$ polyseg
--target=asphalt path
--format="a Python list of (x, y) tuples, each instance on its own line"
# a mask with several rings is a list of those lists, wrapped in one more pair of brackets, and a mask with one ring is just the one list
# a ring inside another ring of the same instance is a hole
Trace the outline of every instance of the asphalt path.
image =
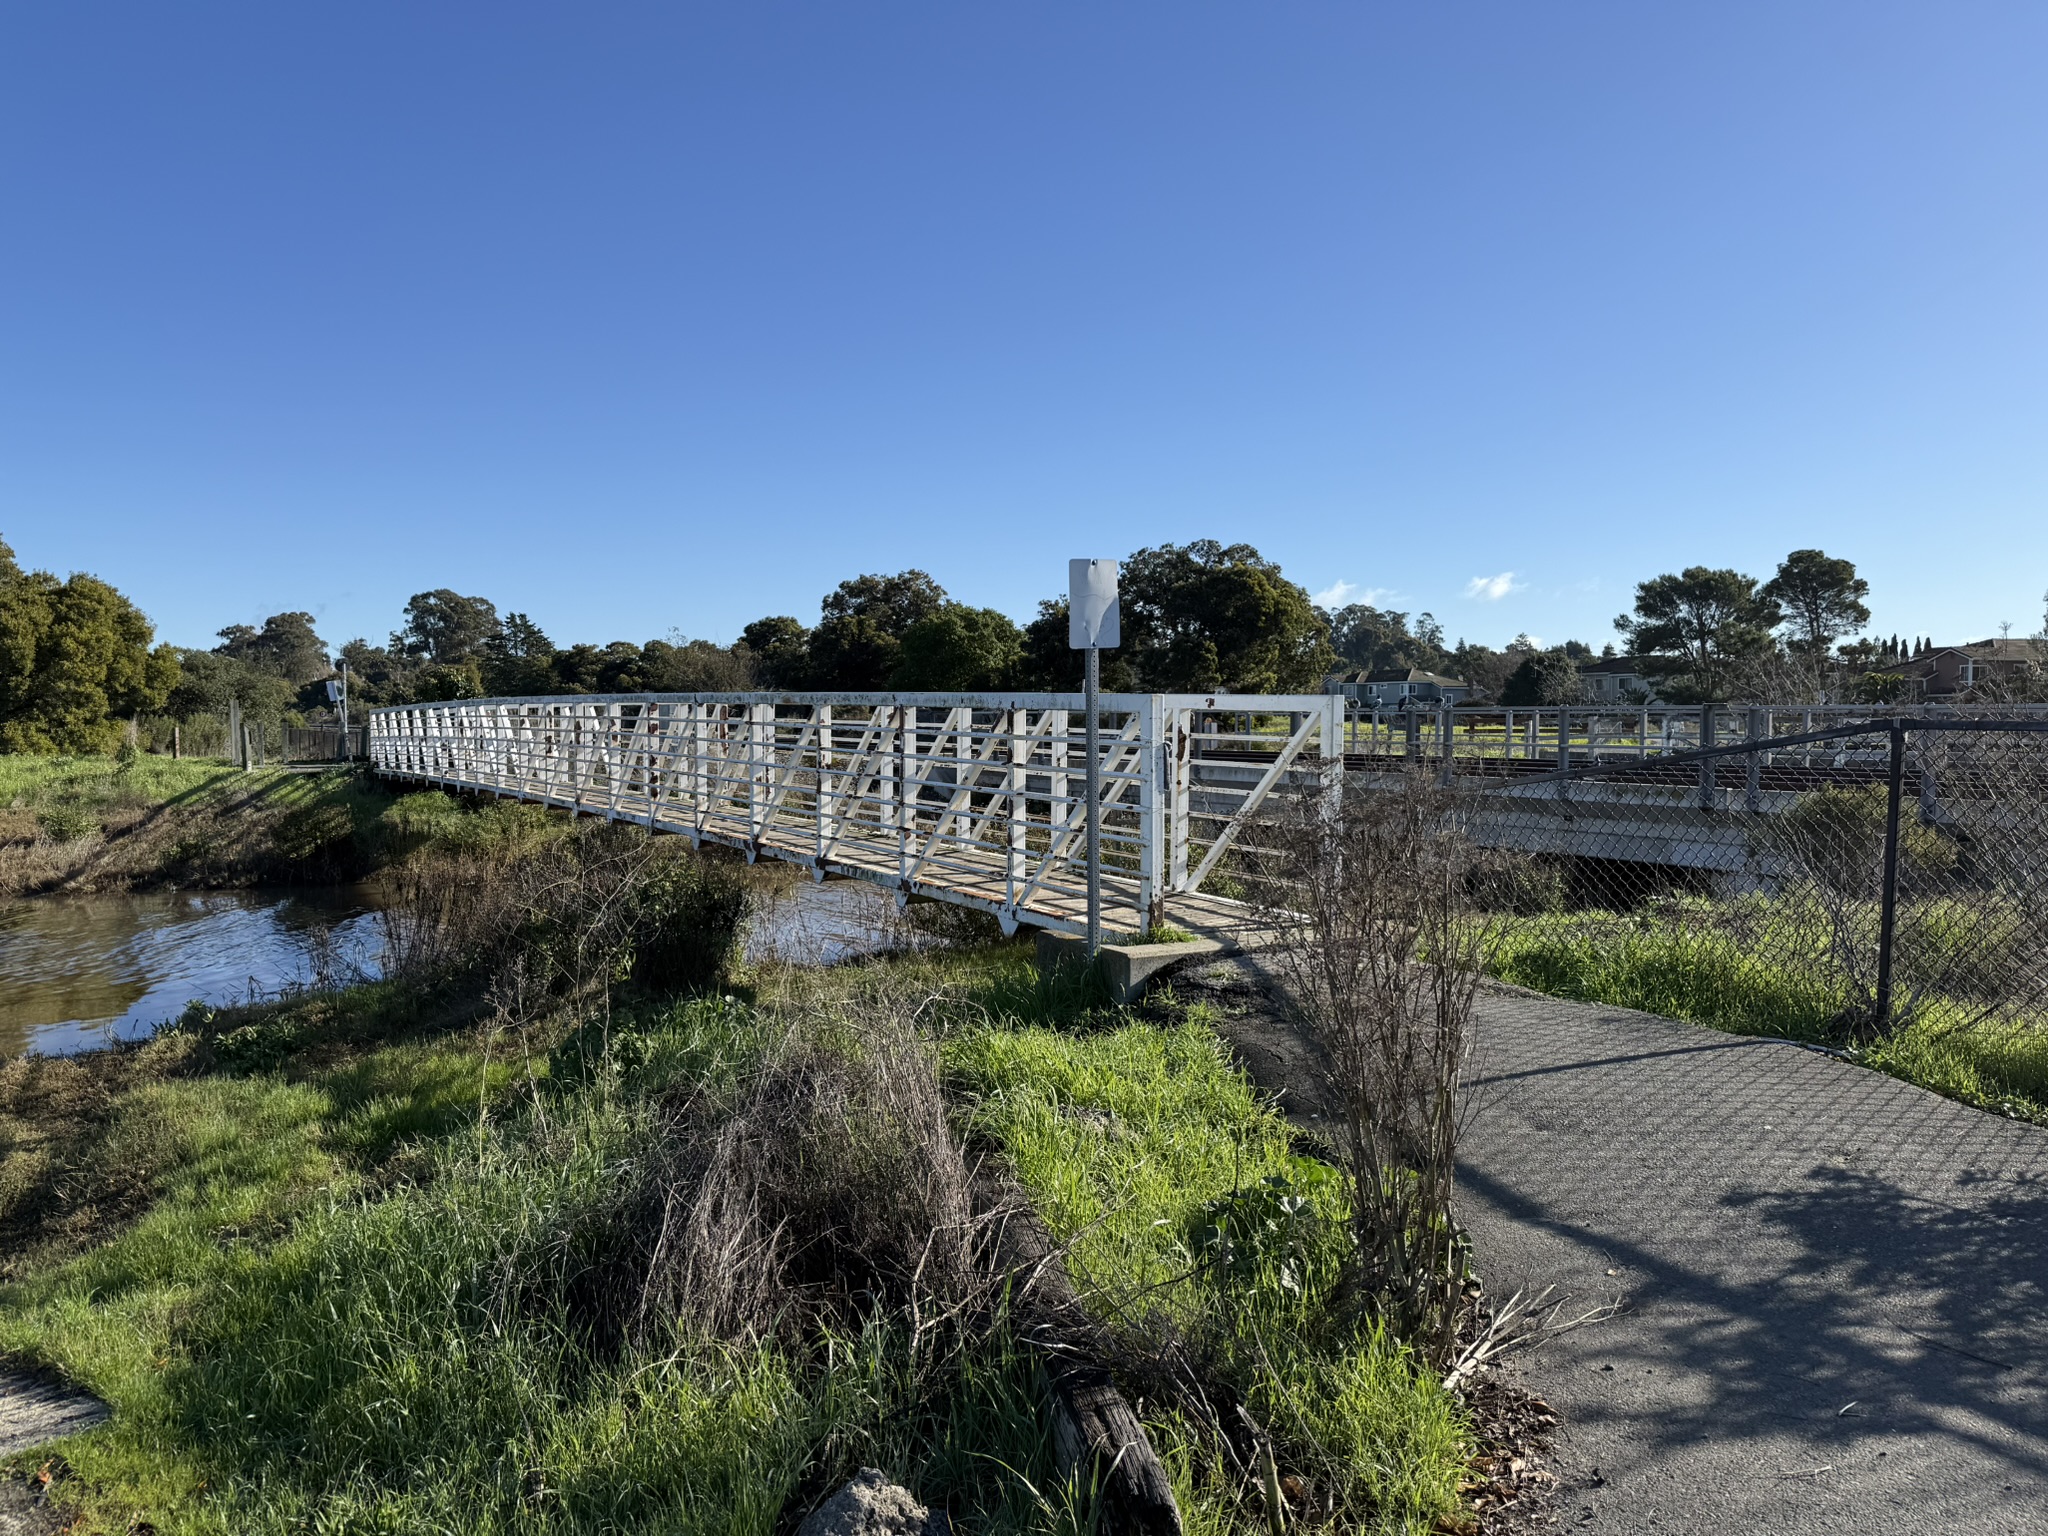
[(1559, 1409), (1557, 1528), (1593, 1533), (2048, 1533), (2048, 1131), (1982, 1113), (1857, 1066), (1792, 1045), (1751, 1040), (1627, 1011), (1499, 990), (1480, 999), (1461, 1206), (1490, 1295), (1552, 1290), (1567, 1318), (1618, 1301), (1616, 1316), (1548, 1338), (1513, 1367), (1525, 1385)]

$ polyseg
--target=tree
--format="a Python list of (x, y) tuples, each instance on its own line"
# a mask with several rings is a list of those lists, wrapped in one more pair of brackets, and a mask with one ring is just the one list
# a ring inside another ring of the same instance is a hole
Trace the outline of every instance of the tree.
[(554, 673), (558, 692), (611, 694), (646, 692), (643, 657), (639, 647), (631, 642), (616, 641), (602, 647), (585, 642), (555, 654)]
[(1120, 579), (1124, 652), (1141, 687), (1155, 691), (1295, 692), (1316, 688), (1337, 657), (1329, 642), (1329, 622), (1299, 585), (1287, 580), (1279, 567), (1246, 543), (1224, 546), (1213, 540), (1196, 540), (1181, 548), (1170, 544), (1138, 550), (1125, 563)]
[(957, 692), (998, 690), (1014, 684), (1023, 656), (1023, 633), (1016, 624), (1000, 611), (948, 602), (939, 612), (915, 623), (904, 633), (892, 685), (907, 690)]
[(1472, 702), (1497, 700), (1516, 669), (1530, 655), (1530, 648), (1515, 649), (1513, 645), (1504, 652), (1484, 645), (1461, 640), (1442, 667), (1429, 670), (1439, 670), (1459, 680), (1473, 689)]
[(412, 679), (412, 699), (421, 702), (438, 702), (485, 697), (480, 665), (472, 656), (455, 662), (429, 664)]
[(389, 648), (371, 646), (362, 636), (344, 643), (339, 658), (348, 670), (351, 703), (365, 708), (410, 702), (412, 681), (420, 669), (415, 660)]
[(1779, 566), (1774, 577), (1761, 588), (1758, 597), (1782, 609), (1784, 624), (1791, 630), (1791, 647), (1819, 657), (1826, 654), (1837, 640), (1860, 631), (1869, 622), (1870, 612), (1863, 600), (1868, 596), (1869, 583), (1857, 575), (1853, 562), (1828, 556), (1817, 548), (1793, 551)]
[(671, 641), (650, 640), (643, 649), (645, 687), (655, 692), (718, 693), (750, 691), (759, 684), (759, 666), (753, 651), (743, 644), (725, 648), (707, 640), (687, 640), (677, 633)]
[(111, 752), (122, 737), (121, 719), (159, 710), (180, 676), (176, 654), (167, 646), (152, 647), (153, 627), (135, 606), (112, 586), (79, 572), (61, 582), (48, 572), (22, 572), (5, 544), (0, 542), (0, 751), (85, 754)]
[(1360, 604), (1351, 604), (1328, 615), (1331, 642), (1341, 659), (1367, 671), (1405, 669), (1442, 670), (1447, 660), (1442, 649), (1442, 632), (1432, 615), (1422, 614), (1419, 628), (1428, 631), (1429, 638), (1410, 630), (1407, 613)]
[(522, 612), (509, 613), (497, 630), (481, 643), (481, 680), (490, 697), (515, 697), (545, 695), (554, 691), (557, 649), (537, 624)]
[(41, 573), (32, 578), (21, 570), (10, 547), (0, 540), (0, 733), (5, 733), (8, 723), (26, 717), (31, 710), (38, 647), (51, 622), (50, 580)]
[(742, 630), (738, 644), (752, 655), (761, 682), (773, 689), (800, 689), (808, 683), (810, 675), (808, 643), (810, 631), (793, 616), (772, 616), (753, 621)]
[(1582, 694), (1577, 662), (1561, 649), (1527, 654), (1501, 687), (1498, 702), (1513, 707), (1566, 705), (1580, 702)]
[(481, 657), (485, 640), (500, 628), (494, 603), (479, 597), (465, 597), (446, 588), (416, 594), (406, 603), (406, 626), (392, 636), (391, 649), (441, 665)]
[(303, 611), (271, 615), (259, 630), (246, 625), (231, 626), (218, 632), (222, 644), (214, 648), (217, 654), (228, 656), (287, 681), (296, 687), (327, 677), (333, 669), (329, 661), (327, 644), (315, 633), (313, 616)]
[(823, 599), (821, 623), (806, 639), (811, 685), (828, 690), (870, 691), (885, 688), (898, 663), (903, 636), (917, 623), (938, 613), (947, 601), (945, 592), (926, 572), (913, 569), (890, 576), (868, 574), (846, 581)]
[(263, 670), (218, 649), (211, 651), (189, 650), (182, 652), (180, 678), (166, 699), (163, 712), (180, 721), (202, 716), (225, 718), (232, 700), (247, 718), (267, 730), (281, 725), (296, 701), (291, 683), (272, 672)]
[[(1026, 690), (1053, 692), (1077, 692), (1085, 687), (1085, 653), (1070, 647), (1069, 604), (1066, 597), (1040, 600), (1038, 614), (1021, 630), (1021, 653), (1015, 676), (1017, 686)], [(1100, 684), (1105, 692), (1134, 692), (1142, 688), (1129, 653), (1123, 648), (1100, 653)]]
[(1771, 646), (1770, 632), (1782, 619), (1775, 603), (1759, 594), (1755, 580), (1734, 570), (1694, 566), (1674, 575), (1663, 575), (1638, 585), (1634, 615), (1621, 615), (1614, 621), (1649, 674), (1676, 680), (1662, 692), (1674, 702), (1716, 701), (1725, 698), (1731, 664)]

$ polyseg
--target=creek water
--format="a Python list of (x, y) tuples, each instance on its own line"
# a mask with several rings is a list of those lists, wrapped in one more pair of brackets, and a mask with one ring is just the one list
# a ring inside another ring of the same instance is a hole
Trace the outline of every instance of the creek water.
[[(336, 986), (378, 975), (386, 938), (372, 888), (346, 887), (31, 898), (0, 906), (0, 1060), (25, 1050), (52, 1055), (102, 1048), (119, 1040), (144, 1038), (194, 1000), (217, 1006), (276, 994), (289, 988)], [(746, 944), (748, 959), (820, 966), (916, 941), (900, 922), (891, 894), (863, 884), (802, 882), (759, 890)]]
[(24, 899), (0, 907), (0, 1058), (25, 1050), (61, 1055), (147, 1035), (194, 1000), (218, 1006), (298, 987), (332, 985), (376, 976), (385, 941), (373, 894), (365, 888), (305, 889), (102, 895)]

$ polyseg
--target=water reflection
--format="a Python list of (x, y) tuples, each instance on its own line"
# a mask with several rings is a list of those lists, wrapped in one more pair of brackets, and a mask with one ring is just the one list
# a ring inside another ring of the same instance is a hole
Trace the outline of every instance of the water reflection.
[(377, 973), (383, 935), (366, 889), (339, 890), (98, 895), (21, 900), (0, 909), (0, 1057), (28, 1049), (51, 1055), (93, 1049), (117, 1040), (143, 1037), (195, 999), (218, 1005), (297, 986), (335, 983)]
[(795, 965), (832, 965), (851, 958), (914, 945), (920, 936), (897, 908), (893, 893), (861, 881), (831, 881), (819, 884), (804, 880), (757, 890), (746, 942), (747, 959), (754, 961), (772, 960)]
[[(0, 1059), (24, 1050), (60, 1055), (145, 1036), (195, 999), (220, 1006), (294, 987), (343, 985), (377, 975), (384, 946), (384, 931), (368, 887), (322, 890), (217, 892), (34, 898), (0, 907)], [(798, 882), (759, 888), (747, 938), (748, 959), (821, 966), (929, 941), (895, 905), (893, 894), (862, 882)]]

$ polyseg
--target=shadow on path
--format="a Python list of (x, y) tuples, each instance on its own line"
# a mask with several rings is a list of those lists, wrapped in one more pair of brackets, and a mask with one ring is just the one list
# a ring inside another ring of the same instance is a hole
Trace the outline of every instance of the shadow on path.
[(1492, 996), (1480, 1006), (1479, 1108), (1465, 1142), (1466, 1214), (1490, 1291), (1561, 1289), (1573, 1312), (1620, 1295), (1627, 1309), (1615, 1319), (1558, 1336), (1526, 1358), (1527, 1383), (1566, 1413), (1579, 1494), (1564, 1523), (1577, 1529), (2048, 1531), (2048, 1136), (1794, 1046), (1730, 1038), (1643, 1015), (1535, 998)]

